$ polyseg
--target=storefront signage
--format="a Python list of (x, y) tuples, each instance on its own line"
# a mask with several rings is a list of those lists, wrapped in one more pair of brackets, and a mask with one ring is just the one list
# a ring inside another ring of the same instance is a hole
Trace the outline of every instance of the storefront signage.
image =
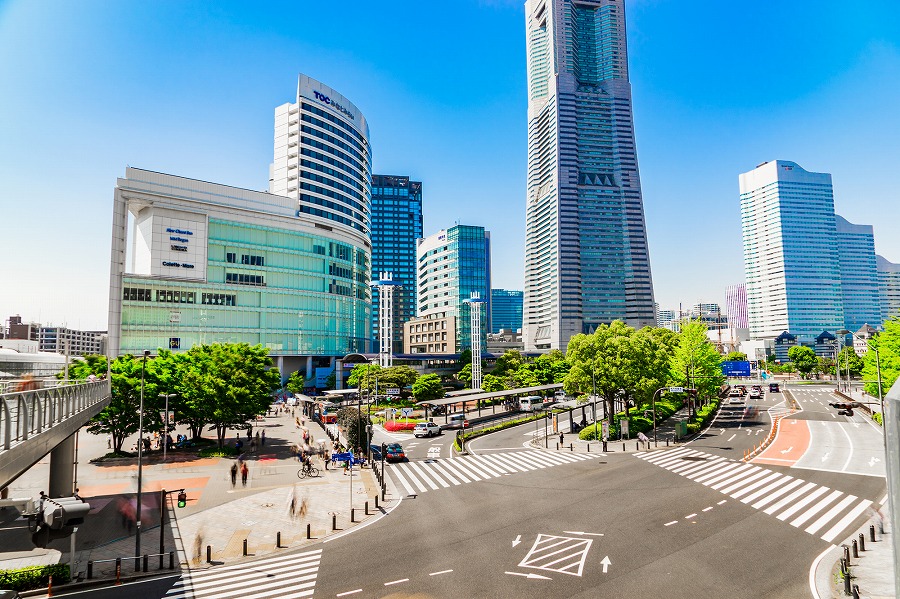
[(171, 228), (167, 228), (166, 231), (168, 233), (173, 233), (181, 235), (193, 235), (193, 231)]
[(192, 269), (196, 267), (192, 264), (175, 262), (167, 261), (163, 261), (162, 264), (163, 266), (181, 268)]
[(186, 238), (179, 237), (175, 236), (170, 236), (170, 241), (174, 241), (183, 243), (187, 243), (190, 241)]

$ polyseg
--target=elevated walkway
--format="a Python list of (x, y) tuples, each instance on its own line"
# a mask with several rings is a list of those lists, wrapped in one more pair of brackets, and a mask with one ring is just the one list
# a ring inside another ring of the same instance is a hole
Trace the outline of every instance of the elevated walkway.
[[(50, 491), (50, 496), (71, 495), (72, 489), (65, 489), (66, 481), (70, 487), (73, 479), (74, 457), (74, 434), (85, 424), (109, 404), (111, 393), (109, 380), (62, 385), (55, 387), (0, 394), (0, 490), (4, 488), (45, 456), (52, 451)], [(55, 488), (60, 492), (54, 493)]]

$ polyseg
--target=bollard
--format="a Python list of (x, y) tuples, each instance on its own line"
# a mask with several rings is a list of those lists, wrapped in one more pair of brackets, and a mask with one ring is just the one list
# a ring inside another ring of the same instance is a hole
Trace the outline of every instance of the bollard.
[(666, 447), (670, 446), (669, 445), (669, 440), (670, 439), (666, 438)]
[(144, 553), (143, 557), (142, 566), (142, 570), (144, 573), (148, 572), (149, 555)]
[[(355, 508), (351, 508), (351, 520), (350, 518), (351, 523), (354, 523), (355, 521)], [(854, 542), (855, 544), (855, 541)]]
[(607, 451), (607, 441), (603, 441), (602, 444), (602, 452), (606, 453)]
[(852, 587), (852, 595), (854, 599), (860, 599), (859, 586), (854, 584)]
[(94, 561), (90, 560), (87, 563), (87, 578), (88, 580), (92, 579), (93, 571), (93, 562)]
[(869, 528), (870, 537), (870, 541), (874, 543), (876, 541), (875, 536), (875, 527), (873, 523)]
[(640, 442), (636, 442), (636, 451), (640, 451)]
[(333, 517), (332, 522), (332, 531), (333, 531), (337, 530), (337, 526), (336, 519), (337, 521), (337, 516), (336, 514), (332, 514)]
[(175, 553), (174, 551), (170, 551), (169, 556), (169, 569), (173, 569), (174, 571), (175, 564)]
[(859, 551), (864, 552), (865, 550), (865, 536), (863, 533), (859, 533), (858, 537), (859, 539)]
[(116, 580), (115, 584), (120, 586), (121, 582), (121, 558), (116, 558)]
[(558, 442), (557, 444), (556, 442), (556, 450), (558, 451), (560, 447)]
[(206, 559), (207, 563), (211, 563), (211, 546), (207, 544), (206, 551)]
[(570, 452), (574, 451), (573, 447), (573, 443), (570, 442)]
[(276, 548), (281, 548), (281, 533), (282, 532), (278, 531), (276, 537)]
[(842, 544), (844, 559), (847, 565), (847, 566), (849, 570), (850, 562), (850, 553), (849, 546), (846, 544)]
[(852, 550), (853, 558), (858, 559), (859, 557), (858, 546), (857, 541), (855, 538), (852, 542)]
[(369, 514), (369, 504), (367, 500), (364, 504), (364, 512), (367, 517)]
[(849, 564), (848, 562), (844, 569), (843, 567), (844, 573), (843, 577), (844, 587), (844, 592), (847, 596), (851, 594), (851, 584), (849, 568)]
[(247, 539), (244, 539), (243, 542), (243, 549), (242, 547), (243, 552), (243, 556), (247, 556), (248, 554), (248, 543)]
[(376, 493), (375, 500), (375, 508), (378, 509), (379, 507), (379, 497)]
[(587, 446), (587, 453), (590, 453), (590, 443), (588, 443)]
[(48, 597), (52, 597), (52, 575), (49, 575), (48, 582), (47, 598)]
[(307, 539), (312, 539), (311, 532), (311, 525), (309, 522), (307, 525)]
[(626, 444), (622, 443), (622, 451), (625, 451), (625, 445)]

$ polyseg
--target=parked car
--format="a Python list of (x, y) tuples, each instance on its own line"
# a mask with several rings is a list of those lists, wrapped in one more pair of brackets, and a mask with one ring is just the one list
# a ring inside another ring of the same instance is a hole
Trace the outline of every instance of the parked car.
[(739, 391), (740, 391), (741, 395), (743, 396), (747, 394), (747, 389), (745, 385), (736, 385), (733, 387)]
[(441, 434), (441, 427), (433, 422), (428, 422), (424, 423), (420, 423), (416, 424), (413, 430), (414, 437), (427, 437), (436, 436)]
[(389, 462), (401, 462), (406, 460), (405, 452), (400, 444), (396, 443), (391, 443), (386, 445), (385, 450), (385, 460)]
[(774, 393), (779, 393), (780, 391), (780, 387), (778, 383), (770, 383), (769, 386), (769, 392)]
[(838, 415), (854, 416), (853, 415), (853, 410), (850, 408), (845, 408), (847, 409), (842, 409), (838, 411)]

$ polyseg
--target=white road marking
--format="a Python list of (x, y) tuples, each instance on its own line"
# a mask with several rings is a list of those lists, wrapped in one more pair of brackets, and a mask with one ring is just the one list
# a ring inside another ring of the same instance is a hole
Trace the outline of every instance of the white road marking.
[(675, 520), (665, 524), (663, 525), (667, 527), (669, 526), (677, 523), (679, 521)]
[(604, 533), (593, 533), (581, 531), (563, 531), (564, 533), (569, 534), (573, 534), (589, 536), (604, 536)]
[(685, 515), (685, 519), (692, 519), (696, 517), (697, 515), (697, 513), (693, 513), (686, 516)]
[(719, 505), (723, 505), (722, 504), (726, 503), (727, 500), (722, 500), (716, 503)]
[(732, 441), (737, 435), (736, 433), (732, 435), (727, 441), (728, 442)]
[(713, 506), (709, 506), (709, 507), (703, 509), (702, 512), (706, 512), (711, 510), (714, 509)]
[(341, 597), (358, 593), (362, 592), (363, 589), (357, 589), (355, 590), (337, 594), (336, 597)]
[(405, 579), (401, 579), (389, 582), (384, 583), (384, 586), (389, 586), (397, 584), (404, 582), (409, 581), (409, 578), (403, 578)]
[(605, 556), (601, 562), (602, 567), (603, 565), (603, 573), (607, 573), (609, 565), (611, 565), (611, 560), (610, 562), (609, 556)]
[(517, 535), (516, 539), (512, 541), (512, 546), (514, 547), (518, 545), (521, 541), (521, 535)]
[(523, 573), (506, 571), (505, 573), (507, 574), (525, 577), (531, 579), (537, 579), (552, 580), (551, 578), (544, 576), (532, 573)]
[(447, 573), (451, 573), (454, 571), (451, 569), (447, 569), (449, 570), (446, 570), (430, 573), (429, 576), (434, 576), (443, 574)]

